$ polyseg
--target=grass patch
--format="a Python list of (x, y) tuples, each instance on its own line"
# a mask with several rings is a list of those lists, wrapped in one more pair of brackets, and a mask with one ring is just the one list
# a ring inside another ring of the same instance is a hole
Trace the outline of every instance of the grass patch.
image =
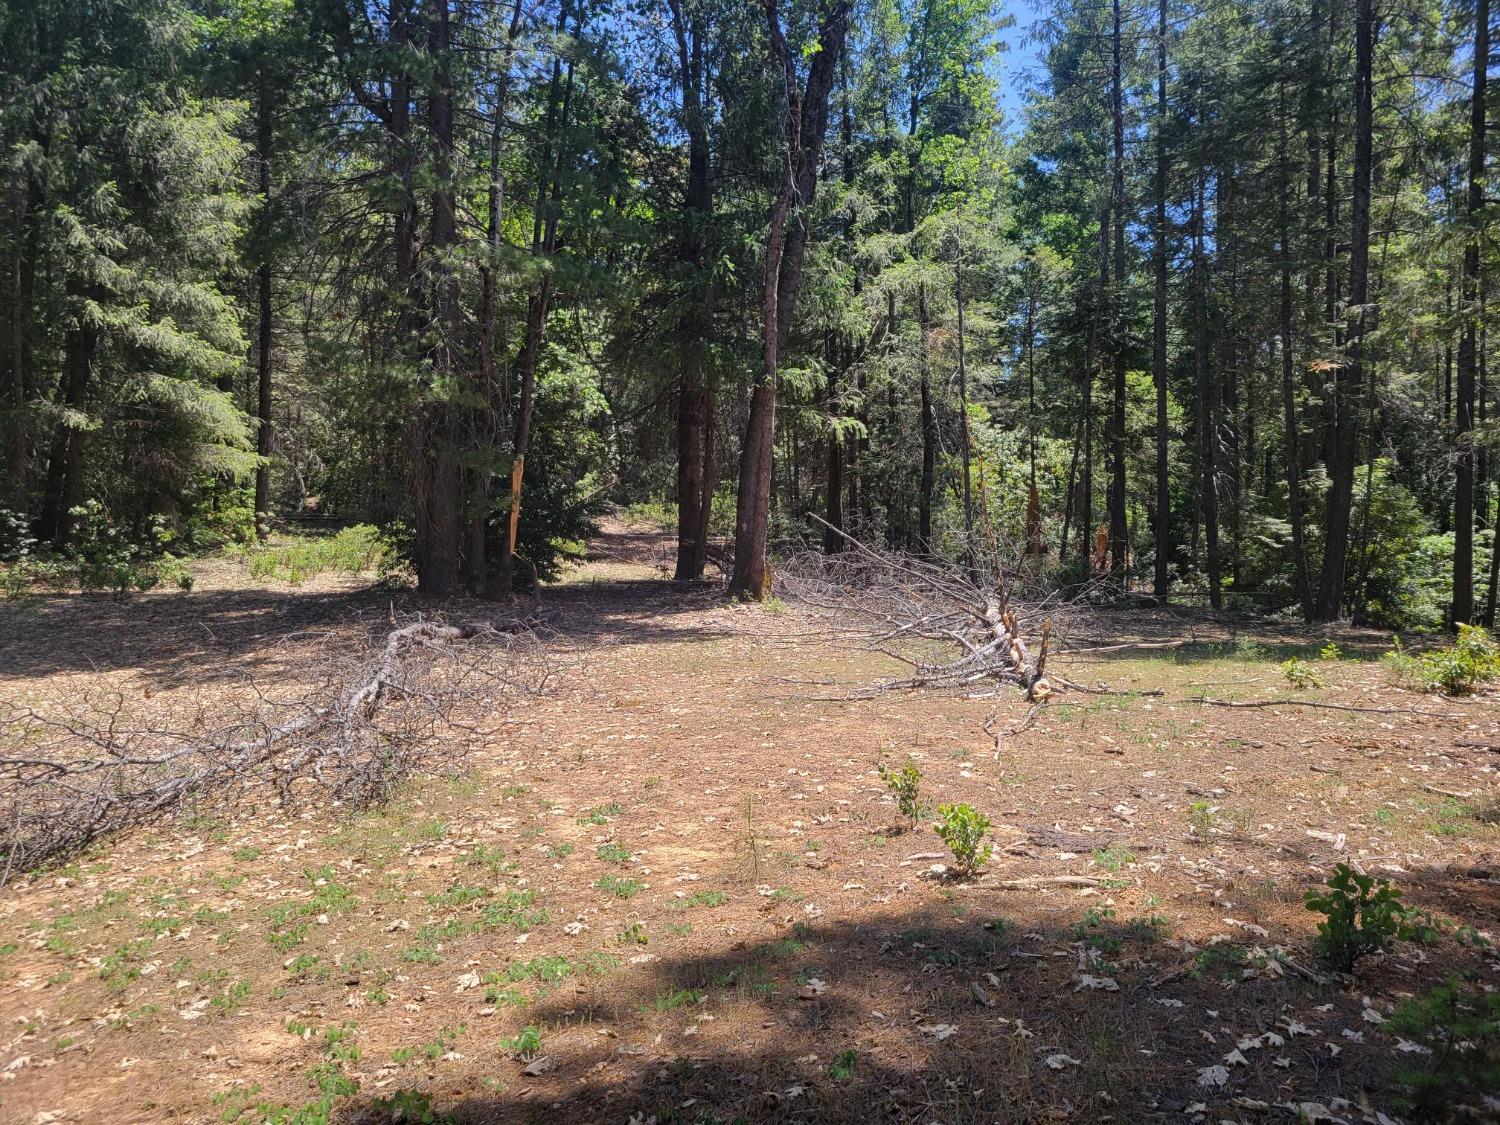
[(644, 884), (634, 879), (617, 877), (612, 875), (606, 875), (595, 881), (594, 887), (622, 899), (631, 899), (644, 888)]
[(296, 585), (325, 572), (356, 574), (378, 567), (393, 556), (390, 546), (378, 529), (370, 525), (361, 524), (346, 528), (332, 536), (302, 537), (252, 551), (248, 558), (248, 569), (253, 577)]

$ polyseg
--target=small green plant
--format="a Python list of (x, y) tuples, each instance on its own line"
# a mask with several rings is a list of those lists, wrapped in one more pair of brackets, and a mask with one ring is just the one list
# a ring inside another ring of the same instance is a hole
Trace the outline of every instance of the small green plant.
[(1213, 826), (1216, 818), (1216, 809), (1208, 800), (1199, 800), (1191, 803), (1188, 807), (1187, 816), (1190, 828), (1199, 835), (1207, 835)]
[(564, 859), (573, 854), (575, 849), (573, 844), (569, 843), (563, 843), (555, 845), (546, 846), (545, 853), (548, 859), (559, 860)]
[(719, 890), (697, 892), (688, 898), (677, 900), (670, 904), (670, 909), (683, 910), (700, 906), (712, 908), (724, 905), (730, 899), (726, 892)]
[(596, 848), (596, 857), (606, 862), (618, 865), (622, 865), (631, 859), (631, 852), (617, 844), (611, 843), (601, 845)]
[(1137, 857), (1131, 852), (1116, 845), (1111, 845), (1105, 848), (1095, 849), (1092, 853), (1092, 859), (1096, 865), (1109, 872), (1117, 872), (1123, 867), (1136, 862)]
[(633, 898), (645, 885), (633, 879), (606, 875), (595, 881), (594, 887), (623, 899)]
[(615, 937), (618, 944), (636, 944), (645, 945), (649, 943), (649, 938), (645, 926), (640, 922), (636, 922), (629, 925)]
[(1324, 963), (1337, 972), (1350, 973), (1358, 960), (1371, 953), (1388, 950), (1398, 940), (1409, 940), (1414, 934), (1409, 912), (1401, 903), (1401, 891), (1387, 880), (1355, 871), (1347, 864), (1339, 862), (1326, 882), (1326, 890), (1309, 889), (1305, 898), (1306, 909), (1325, 915), (1325, 920), (1318, 923), (1317, 951)]
[(1337, 662), (1343, 658), (1343, 654), (1339, 645), (1335, 642), (1330, 641), (1321, 648), (1319, 652), (1319, 657), (1321, 660)]
[(920, 793), (921, 774), (913, 760), (908, 759), (900, 770), (893, 770), (884, 763), (880, 763), (877, 768), (879, 775), (895, 798), (901, 815), (911, 821), (917, 822), (923, 816), (923, 805)]
[(1290, 685), (1294, 688), (1299, 690), (1324, 687), (1324, 680), (1313, 666), (1297, 658), (1293, 657), (1280, 665), (1281, 669)]
[(653, 1010), (664, 1013), (669, 1012), (700, 1003), (706, 994), (699, 990), (691, 989), (669, 988), (661, 992), (648, 1006)]
[(492, 847), (477, 843), (463, 859), (468, 866), (485, 867), (495, 874), (499, 874), (504, 868), (506, 863), (506, 853), (504, 847)]
[(373, 1101), (371, 1108), (375, 1115), (375, 1120), (408, 1123), (412, 1125), (454, 1125), (457, 1119), (434, 1108), (431, 1094), (409, 1089), (403, 1089)]
[(965, 803), (939, 805), (938, 820), (935, 829), (940, 837), (953, 853), (958, 871), (971, 876), (988, 862), (994, 849), (985, 839), (992, 821), (986, 816)]
[(502, 1038), (499, 1045), (505, 1051), (522, 1061), (529, 1060), (541, 1051), (542, 1039), (540, 1030), (534, 1026), (526, 1026), (517, 1036)]
[(1487, 681), (1500, 677), (1500, 648), (1483, 628), (1459, 623), (1457, 639), (1451, 646), (1423, 654), (1416, 662), (1418, 685), (1426, 692), (1441, 692), (1451, 695), (1469, 694)]
[(834, 1058), (828, 1070), (828, 1076), (836, 1082), (848, 1082), (853, 1077), (858, 1056), (855, 1050), (850, 1049), (842, 1052)]
[(585, 811), (583, 815), (577, 818), (577, 823), (582, 826), (593, 826), (606, 824), (610, 818), (623, 812), (623, 806), (617, 803), (611, 803), (606, 805), (594, 807)]

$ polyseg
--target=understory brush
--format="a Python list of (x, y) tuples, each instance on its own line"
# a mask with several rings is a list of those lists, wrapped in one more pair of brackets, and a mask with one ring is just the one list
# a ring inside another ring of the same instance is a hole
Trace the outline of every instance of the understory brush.
[(248, 556), (248, 569), (253, 577), (284, 582), (295, 585), (326, 572), (356, 574), (382, 566), (392, 555), (391, 545), (377, 528), (365, 523), (341, 529), (336, 535), (299, 538), (251, 551)]
[(1451, 695), (1470, 694), (1490, 681), (1500, 677), (1500, 648), (1484, 628), (1459, 623), (1457, 639), (1451, 645), (1418, 654), (1411, 653), (1402, 647), (1399, 637), (1394, 640), (1392, 649), (1383, 658), (1383, 662), (1394, 671), (1404, 685), (1429, 693), (1440, 692)]

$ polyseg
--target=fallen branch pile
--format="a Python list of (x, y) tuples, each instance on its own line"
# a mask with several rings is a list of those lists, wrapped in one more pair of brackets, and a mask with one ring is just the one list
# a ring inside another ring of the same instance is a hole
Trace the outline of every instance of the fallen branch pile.
[(511, 697), (543, 691), (555, 673), (524, 621), (450, 623), (417, 619), (399, 623), (380, 637), (367, 630), (351, 651), (346, 637), (331, 632), (292, 653), (301, 672), (297, 685), (270, 691), (252, 681), (172, 692), (168, 704), (145, 705), (118, 692), (89, 694), (57, 707), (0, 706), (0, 886), (14, 874), (74, 853), (102, 835), (152, 821), (194, 801), (222, 802), (260, 788), (286, 804), (315, 797), (361, 807), (386, 800), (397, 783), (417, 771), (449, 768), (480, 729), (475, 723)]
[(1048, 645), (1073, 608), (1052, 594), (1038, 592), (1024, 605), (1012, 599), (1010, 588), (1002, 577), (987, 582), (965, 567), (934, 560), (883, 553), (847, 536), (848, 548), (836, 555), (806, 554), (789, 559), (778, 572), (780, 587), (792, 598), (854, 623), (867, 649), (881, 653), (909, 667), (910, 674), (848, 691), (839, 699), (871, 698), (891, 691), (962, 690), (977, 698), (999, 698), (1002, 687), (1018, 689), (1032, 706), (1020, 724), (1009, 730), (995, 730), (995, 712), (984, 725), (999, 740), (1030, 725), (1040, 708), (1059, 692), (1082, 687), (1047, 671)]

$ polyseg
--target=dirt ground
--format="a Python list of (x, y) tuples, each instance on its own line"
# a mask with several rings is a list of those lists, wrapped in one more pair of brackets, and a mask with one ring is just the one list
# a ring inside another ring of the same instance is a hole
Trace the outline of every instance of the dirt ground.
[[(455, 1120), (467, 1122), (854, 1122), (1402, 1120), (1399, 1072), (1432, 1061), (1382, 1025), (1397, 1004), (1464, 968), (1500, 984), (1494, 955), (1448, 936), (1364, 960), (1353, 982), (1315, 980), (1314, 918), (1301, 899), (1343, 859), (1397, 882), (1410, 904), (1497, 938), (1500, 913), (1500, 707), (1494, 693), (1457, 701), (1402, 693), (1377, 659), (1386, 637), (1340, 634), (1343, 659), (1318, 659), (1325, 636), (1288, 636), (1139, 613), (1100, 616), (1099, 638), (1193, 634), (1194, 644), (1056, 661), (1069, 676), (1141, 695), (1066, 695), (1000, 751), (980, 728), (991, 704), (950, 694), (839, 698), (894, 668), (838, 638), (827, 619), (793, 605), (745, 606), (664, 579), (665, 539), (654, 531), (611, 524), (586, 563), (544, 594), (557, 631), (546, 643), (564, 669), (555, 690), (491, 721), (501, 732), (473, 747), (462, 776), (425, 778), (380, 811), (274, 806), (211, 809), (100, 844), (74, 862), (0, 890), (0, 1122)], [(164, 701), (218, 679), (295, 677), (302, 631), (362, 628), (396, 608), (473, 615), (483, 607), (430, 604), (352, 580), (269, 586), (227, 562), (205, 569), (192, 593), (56, 598), (0, 611), (0, 699), (40, 706), (87, 688)], [(995, 855), (979, 879), (959, 880), (928, 819), (904, 825), (875, 768), (911, 756), (929, 803), (967, 801), (992, 817)], [(1239, 701), (1275, 697), (1427, 710), (1429, 715), (1290, 708), (1239, 710), (1192, 703), (1198, 694)], [(1292, 691), (1278, 664), (1292, 654), (1314, 662), (1326, 686)]]

